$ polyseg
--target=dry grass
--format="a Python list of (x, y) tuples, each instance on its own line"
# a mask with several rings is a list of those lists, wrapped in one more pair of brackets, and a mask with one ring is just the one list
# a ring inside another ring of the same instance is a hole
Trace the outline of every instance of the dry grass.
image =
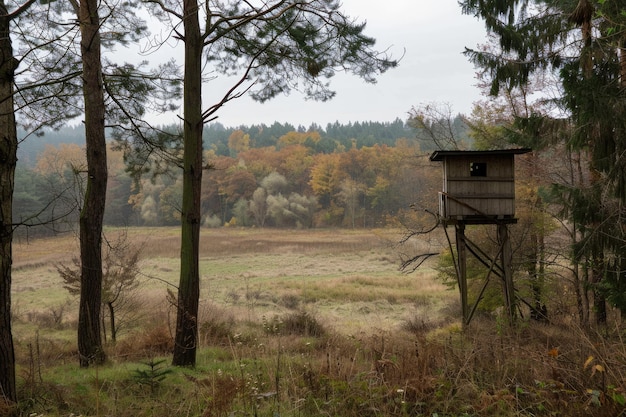
[[(399, 259), (394, 245), (401, 237), (400, 231), (375, 230), (361, 231), (337, 230), (304, 230), (212, 229), (203, 231), (201, 242), (201, 303), (228, 306), (237, 320), (259, 320), (263, 317), (301, 308), (313, 311), (332, 328), (353, 332), (370, 327), (373, 319), (380, 327), (389, 329), (401, 327), (403, 321), (414, 316), (425, 300), (438, 300), (429, 304), (430, 316), (436, 320), (436, 310), (456, 301), (456, 295), (437, 283), (428, 267), (410, 276), (398, 271)], [(16, 317), (22, 322), (64, 321), (70, 323), (75, 321), (76, 305), (63, 288), (55, 266), (58, 262), (67, 262), (77, 255), (77, 247), (72, 235), (65, 235), (52, 239), (38, 239), (16, 244), (13, 286)], [(142, 249), (142, 299), (153, 304), (165, 299), (166, 290), (177, 285), (179, 255), (178, 228), (138, 228), (128, 230), (129, 238)], [(110, 230), (106, 232), (112, 241), (116, 234), (127, 231)]]
[(478, 315), (464, 331), (458, 323), (457, 292), (446, 291), (427, 264), (411, 276), (398, 271), (399, 258), (393, 245), (402, 235), (397, 231), (356, 231), (334, 230), (292, 231), (223, 229), (204, 231), (202, 238), (201, 273), (200, 345), (196, 370), (168, 368), (172, 345), (173, 313), (166, 299), (167, 289), (178, 282), (178, 229), (130, 229), (130, 238), (143, 248), (141, 309), (147, 311), (140, 323), (127, 329), (115, 346), (107, 346), (110, 364), (99, 369), (78, 370), (75, 345), (75, 300), (67, 301), (54, 267), (55, 262), (72, 259), (76, 249), (68, 236), (16, 245), (16, 270), (14, 274), (15, 334), (23, 415), (52, 416), (84, 415), (147, 416), (189, 415), (200, 416), (256, 415), (307, 416), (328, 415), (355, 416), (625, 416), (626, 351), (620, 328), (602, 335), (570, 326), (524, 322), (510, 329), (493, 316)]

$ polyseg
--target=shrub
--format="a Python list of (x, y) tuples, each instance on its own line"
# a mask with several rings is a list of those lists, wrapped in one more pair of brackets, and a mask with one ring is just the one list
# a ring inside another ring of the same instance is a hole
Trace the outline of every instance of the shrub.
[(135, 333), (117, 343), (116, 348), (116, 352), (118, 356), (128, 359), (142, 358), (166, 354), (170, 354), (173, 350), (173, 339), (168, 326), (162, 325), (148, 330)]
[(211, 215), (210, 216), (206, 216), (204, 220), (204, 226), (208, 228), (218, 228), (222, 226), (222, 222), (218, 215)]
[(431, 330), (437, 327), (426, 318), (415, 315), (406, 319), (401, 325), (402, 329), (417, 335), (426, 333)]
[(16, 408), (15, 404), (13, 404), (2, 398), (0, 398), (0, 416), (8, 416), (15, 415), (16, 413)]
[(202, 323), (199, 330), (200, 338), (204, 345), (218, 344), (223, 341), (226, 341), (230, 338), (232, 338), (234, 326), (235, 326), (234, 320), (222, 320), (216, 319), (214, 320), (209, 320)]
[(235, 325), (236, 325), (234, 316), (226, 309), (212, 304), (202, 309), (199, 320), (199, 337), (202, 344), (207, 345), (225, 343), (233, 337)]
[(267, 320), (264, 318), (263, 323), (265, 332), (270, 334), (293, 335), (319, 337), (323, 336), (327, 334), (326, 330), (319, 321), (306, 312), (302, 311), (298, 312), (292, 313), (280, 318), (275, 316), (272, 320)]
[(207, 417), (216, 417), (228, 415), (234, 415), (234, 413), (230, 412), (233, 404), (239, 394), (243, 389), (245, 385), (244, 382), (239, 379), (226, 375), (217, 375), (209, 381), (209, 391), (211, 395), (208, 395), (208, 403), (203, 415)]
[(294, 310), (298, 308), (300, 303), (300, 297), (294, 294), (285, 294), (280, 298), (279, 303), (281, 305), (289, 309)]

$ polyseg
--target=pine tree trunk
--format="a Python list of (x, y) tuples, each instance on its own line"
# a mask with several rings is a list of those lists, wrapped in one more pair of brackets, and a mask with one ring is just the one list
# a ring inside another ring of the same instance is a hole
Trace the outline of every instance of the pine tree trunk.
[[(544, 239), (544, 233), (542, 225), (534, 224), (531, 228), (530, 235), (529, 235), (532, 248), (528, 265), (528, 272), (532, 296), (533, 307), (530, 313), (531, 319), (538, 321), (547, 321), (547, 306), (543, 303), (544, 269), (545, 246)], [(536, 202), (536, 212), (541, 213), (539, 199)]]
[(10, 404), (17, 403), (14, 349), (11, 326), (11, 284), (12, 246), (13, 228), (12, 211), (14, 180), (14, 176), (17, 160), (17, 138), (13, 99), (13, 93), (14, 71), (18, 63), (13, 56), (13, 51), (9, 31), (10, 20), (7, 15), (7, 10), (4, 2), (0, 2), (0, 402), (5, 401)]
[(541, 290), (538, 283), (537, 258), (538, 250), (538, 236), (532, 225), (529, 237), (531, 247), (528, 261), (527, 262), (527, 269), (532, 297), (532, 308), (530, 314), (531, 319), (536, 320), (541, 320)]
[(543, 320), (548, 320), (548, 308), (543, 301), (543, 288), (545, 283), (546, 275), (546, 239), (543, 217), (541, 221), (541, 226), (539, 230), (538, 251), (539, 258), (537, 259), (539, 272), (538, 278), (539, 282), (539, 292), (536, 298), (540, 301), (536, 306), (541, 309), (541, 313), (543, 317)]
[(184, 81), (184, 121), (183, 191), (181, 217), (181, 264), (178, 294), (177, 317), (173, 362), (174, 366), (195, 366), (198, 335), (199, 271), (200, 198), (202, 173), (202, 135), (203, 127), (201, 94), (202, 54), (203, 47), (200, 32), (198, 12), (196, 1), (184, 0), (185, 58)]
[(620, 42), (620, 46), (618, 50), (620, 66), (620, 85), (622, 88), (626, 88), (626, 38), (622, 38)]
[(593, 305), (596, 325), (604, 326), (607, 322), (607, 313), (606, 298), (600, 288), (601, 283), (604, 279), (604, 264), (605, 260), (600, 248), (599, 250), (594, 251), (593, 262), (591, 270), (592, 275), (591, 280), (593, 292)]
[(80, 0), (79, 18), (81, 33), (81, 49), (83, 68), (83, 90), (85, 105), (85, 129), (88, 178), (83, 207), (80, 216), (81, 289), (80, 298), (78, 332), (78, 347), (81, 367), (87, 367), (92, 363), (101, 364), (105, 359), (101, 338), (101, 321), (102, 263), (101, 240), (107, 180), (106, 144), (104, 126), (104, 103), (101, 60), (100, 23), (97, 0)]
[[(588, 279), (588, 273), (585, 262), (582, 263), (576, 259), (578, 257), (573, 257), (572, 262), (574, 286), (579, 321), (582, 327), (588, 327), (589, 322)], [(573, 151), (568, 150), (568, 159), (571, 163), (569, 175), (570, 175), (570, 183), (573, 187), (578, 186), (583, 183), (583, 170), (581, 160), (581, 155), (580, 151)], [(570, 246), (574, 247), (581, 237), (579, 230), (580, 229), (577, 221), (572, 221), (571, 239)]]

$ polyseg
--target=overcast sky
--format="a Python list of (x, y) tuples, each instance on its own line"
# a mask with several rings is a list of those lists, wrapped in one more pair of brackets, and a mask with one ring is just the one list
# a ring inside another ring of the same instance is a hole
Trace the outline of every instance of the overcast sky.
[[(269, 125), (275, 121), (308, 127), (312, 122), (322, 126), (337, 121), (344, 123), (359, 121), (392, 121), (398, 118), (405, 120), (412, 107), (428, 103), (448, 103), (455, 113), (470, 113), (473, 102), (479, 98), (479, 93), (475, 86), (475, 70), (462, 53), (465, 47), (474, 47), (485, 40), (484, 24), (473, 17), (461, 14), (461, 10), (456, 0), (343, 0), (342, 10), (351, 17), (367, 22), (365, 33), (377, 40), (376, 49), (389, 49), (394, 58), (404, 55), (399, 66), (380, 76), (376, 84), (367, 84), (356, 76), (336, 75), (330, 85), (337, 93), (333, 100), (323, 103), (305, 100), (301, 94), (293, 93), (287, 97), (279, 97), (261, 105), (246, 97), (230, 102), (218, 112), (218, 122), (230, 127), (264, 123)], [(218, 97), (210, 95), (216, 86), (212, 80), (203, 91), (205, 105), (215, 102)]]

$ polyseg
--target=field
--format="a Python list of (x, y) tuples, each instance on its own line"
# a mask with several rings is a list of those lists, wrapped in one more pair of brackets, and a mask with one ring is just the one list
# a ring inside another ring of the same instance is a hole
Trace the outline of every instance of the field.
[[(286, 231), (218, 229), (204, 232), (201, 242), (201, 303), (205, 306), (224, 306), (238, 318), (257, 320), (269, 315), (279, 314), (299, 306), (313, 311), (327, 326), (342, 332), (372, 331), (372, 321), (380, 329), (393, 330), (412, 314), (424, 314), (435, 320), (439, 318), (438, 311), (455, 302), (457, 296), (433, 280), (434, 272), (425, 266), (418, 274), (406, 275), (399, 270), (400, 260), (397, 245), (402, 235), (400, 230), (356, 232), (337, 230)], [(44, 315), (72, 302), (55, 268), (58, 263), (70, 264), (78, 252), (74, 235), (23, 242), (15, 244), (14, 279), (14, 304), (18, 315)], [(179, 232), (176, 228), (130, 229), (128, 238), (142, 250), (142, 298), (153, 303), (165, 301), (166, 288), (174, 289), (178, 279), (179, 261)], [(112, 241), (119, 232), (113, 230), (108, 235)], [(68, 308), (66, 320), (73, 320), (72, 311)], [(421, 305), (428, 307), (424, 312), (417, 311)]]
[[(511, 330), (495, 316), (482, 316), (463, 331), (458, 321), (458, 296), (438, 282), (432, 263), (409, 275), (399, 272), (402, 230), (303, 230), (213, 229), (203, 231), (201, 242), (201, 285), (200, 344), (196, 369), (181, 369), (169, 367), (174, 317), (167, 290), (174, 291), (178, 278), (179, 231), (175, 228), (107, 230), (111, 243), (122, 233), (142, 252), (139, 286), (129, 298), (129, 307), (119, 309), (119, 333), (116, 343), (107, 338), (108, 364), (87, 370), (79, 370), (75, 345), (77, 300), (65, 290), (56, 268), (59, 263), (70, 264), (78, 252), (75, 235), (16, 242), (13, 283), (14, 328), (22, 415), (37, 416), (103, 415), (120, 416), (318, 416), (348, 416), (591, 415), (623, 415), (625, 352), (621, 339), (600, 338), (576, 328), (526, 322)], [(410, 250), (438, 250), (441, 242), (417, 242)]]

